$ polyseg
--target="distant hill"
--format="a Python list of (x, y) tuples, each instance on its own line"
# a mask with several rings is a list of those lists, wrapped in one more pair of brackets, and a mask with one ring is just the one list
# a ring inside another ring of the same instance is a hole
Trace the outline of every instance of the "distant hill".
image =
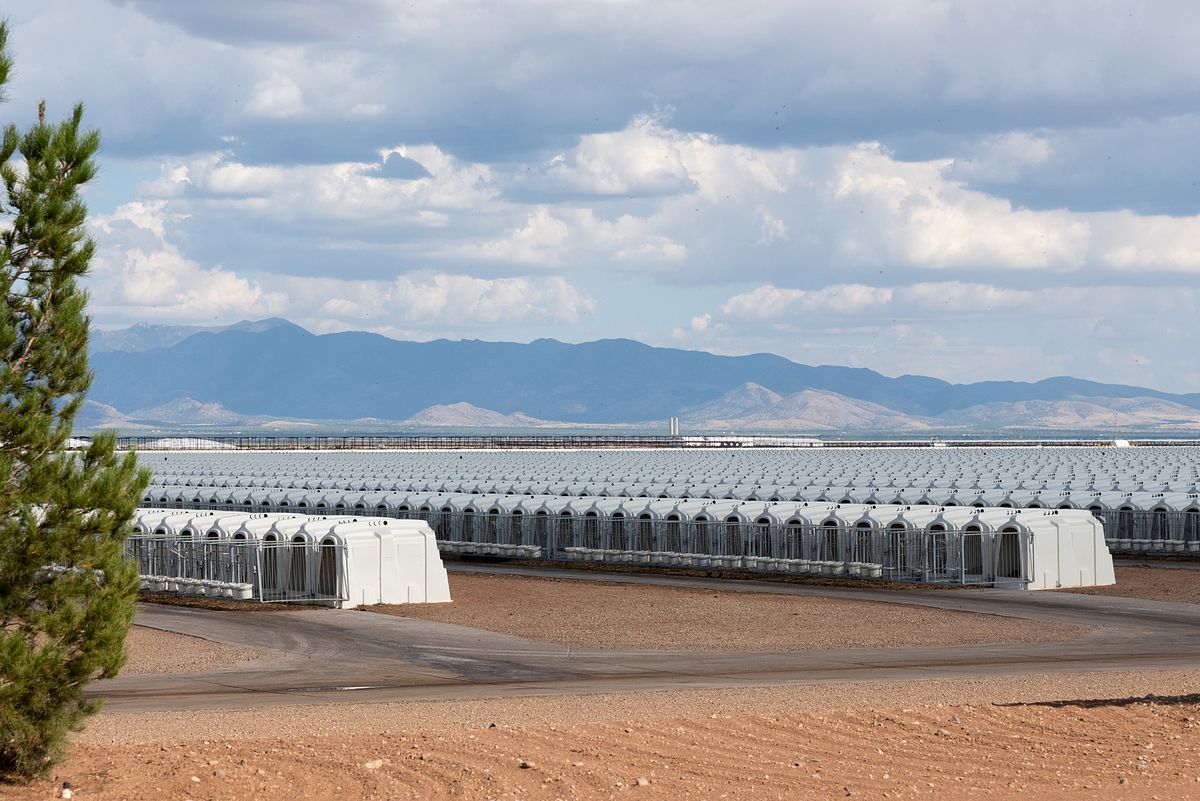
[(189, 398), (178, 398), (155, 407), (124, 413), (111, 406), (86, 399), (76, 421), (76, 426), (81, 429), (113, 428), (133, 432), (144, 429), (213, 427), (222, 429), (234, 427), (305, 427), (309, 421), (297, 420), (280, 420), (265, 416), (248, 416), (231, 411), (219, 403), (202, 403)]
[(202, 403), (189, 398), (180, 398), (150, 409), (139, 410), (127, 416), (131, 419), (141, 422), (204, 425), (231, 425), (246, 422), (245, 416), (233, 412), (216, 402)]
[(136, 428), (136, 426), (131, 425), (128, 417), (112, 406), (98, 403), (86, 398), (75, 419), (75, 430), (111, 429), (126, 431)]
[(415, 427), (456, 428), (461, 427), (506, 428), (531, 428), (562, 424), (557, 424), (518, 413), (508, 415), (482, 408), (464, 402), (436, 405), (427, 408), (400, 423)]
[[(569, 344), (543, 338), (527, 344), (472, 340), (407, 342), (358, 331), (317, 336), (287, 321), (275, 319), (195, 332), (174, 343), (138, 350), (131, 343), (165, 342), (181, 331), (133, 334), (106, 333), (107, 343), (124, 342), (124, 350), (93, 348), (92, 367), (96, 376), (89, 399), (126, 415), (188, 398), (204, 407), (214, 403), (245, 417), (300, 420), (407, 420), (429, 408), (462, 403), (503, 416), (524, 415), (533, 420), (617, 425), (663, 420), (672, 415), (730, 422), (757, 419), (756, 427), (817, 429), (883, 426), (911, 430), (946, 417), (961, 427), (991, 427), (987, 420), (1062, 419), (1030, 403), (1090, 402), (1120, 413), (1112, 420), (1167, 419), (1175, 407), (1200, 410), (1200, 393), (1181, 395), (1065, 377), (1035, 382), (989, 382), (957, 384), (922, 376), (889, 377), (863, 368), (802, 365), (772, 354), (729, 356), (651, 346), (625, 339)], [(1145, 411), (1152, 400), (1171, 404), (1158, 415)], [(1104, 419), (1101, 413), (1077, 415), (1079, 420)], [(696, 412), (734, 392), (719, 404), (696, 416)], [(1133, 404), (1122, 411), (1114, 406), (1119, 400)], [(991, 404), (1017, 405), (966, 411)]]
[(116, 330), (92, 330), (90, 340), (90, 351), (94, 353), (118, 351), (123, 352), (137, 352), (170, 347), (197, 333), (205, 332), (242, 331), (258, 333), (280, 325), (292, 325), (282, 318), (269, 318), (258, 321), (242, 321), (231, 325), (210, 327), (200, 326), (180, 326), (140, 323), (128, 328)]
[(1181, 404), (1154, 398), (1109, 398), (1097, 397), (1050, 401), (1038, 400), (1013, 403), (997, 403), (983, 404), (949, 412), (941, 419), (945, 425), (998, 430), (1008, 428), (1057, 428), (1078, 430), (1115, 428), (1170, 429), (1200, 429), (1200, 411)]
[(895, 431), (927, 430), (931, 423), (870, 402), (853, 399), (836, 393), (822, 390), (806, 390), (783, 396), (757, 384), (747, 383), (708, 403), (684, 413), (680, 421), (691, 429), (825, 431), (852, 430)]
[(685, 421), (690, 424), (702, 423), (706, 424), (716, 421), (743, 419), (751, 417), (759, 417), (769, 414), (770, 410), (778, 406), (785, 399), (780, 394), (753, 382), (747, 382), (732, 389), (715, 399), (694, 408), (683, 411), (681, 415), (681, 423)]
[(543, 420), (519, 413), (508, 415), (460, 402), (429, 407), (404, 420), (390, 420), (368, 417), (355, 420), (315, 420), (245, 415), (229, 410), (219, 403), (201, 403), (190, 398), (179, 398), (155, 407), (123, 413), (113, 407), (86, 400), (76, 422), (80, 429), (113, 428), (135, 432), (145, 429), (212, 428), (215, 432), (236, 429), (247, 433), (257, 430), (298, 429), (356, 424), (369, 430), (448, 429), (469, 428), (504, 429), (555, 428), (569, 427), (577, 424)]

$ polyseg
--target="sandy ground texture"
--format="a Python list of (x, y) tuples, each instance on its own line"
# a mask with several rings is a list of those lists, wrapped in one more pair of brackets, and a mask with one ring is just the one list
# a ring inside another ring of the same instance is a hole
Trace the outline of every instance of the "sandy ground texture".
[(285, 705), (263, 709), (207, 709), (129, 713), (104, 713), (90, 720), (86, 729), (74, 737), (76, 742), (95, 745), (148, 744), (302, 736), (340, 736), (380, 734), (399, 731), (480, 729), (492, 726), (563, 726), (583, 722), (601, 723), (709, 716), (797, 715), (821, 711), (891, 707), (1051, 702), (1066, 699), (1117, 699), (1148, 696), (1177, 697), (1200, 693), (1200, 671), (1171, 670), (1165, 671), (1068, 673), (1053, 675), (1013, 675), (990, 678), (820, 684), (709, 690), (531, 696), (455, 701), (415, 701), (368, 704), (341, 703)]
[(1086, 629), (1069, 625), (1033, 623), (1019, 619), (908, 606), (826, 598), (715, 591), (456, 573), (450, 576), (452, 604), (377, 606), (369, 609), (389, 614), (455, 624), (578, 647), (722, 651), (809, 650), (1059, 641), (1076, 637)]
[(126, 637), (127, 663), (122, 669), (121, 674), (157, 674), (206, 672), (239, 663), (269, 657), (270, 652), (232, 646), (207, 641), (199, 638), (137, 626), (133, 626)]
[[(145, 801), (163, 799), (479, 799), (966, 798), (1157, 799), (1200, 798), (1200, 671), (1156, 671), (754, 688), (708, 691), (560, 696), (366, 705), (336, 704), (138, 714), (100, 714), (75, 740), (71, 756), (45, 780), (24, 786), (0, 786), (0, 799), (48, 799), (69, 779), (82, 799)], [(612, 647), (697, 648), (702, 633), (724, 629), (734, 650), (1019, 641), (1032, 638), (1032, 624), (998, 617), (889, 606), (887, 631), (873, 631), (877, 603), (455, 575), (456, 604), (399, 610), (424, 617), (561, 642)], [(135, 629), (130, 638), (130, 669), (145, 672), (211, 669), (260, 654), (178, 635)], [(1048, 640), (1072, 636), (1079, 630), (1062, 625)]]
[[(22, 787), (0, 787), (0, 799), (47, 799), (64, 780), (71, 780), (81, 799), (145, 801), (164, 799), (504, 799), (941, 798), (1172, 799), (1200, 797), (1200, 695), (1128, 700), (1128, 689), (1200, 687), (1197, 672), (1006, 678), (984, 683), (938, 682), (813, 688), (823, 696), (787, 689), (597, 696), (584, 708), (573, 706), (586, 699), (519, 699), (481, 710), (496, 713), (495, 727), (475, 714), (457, 718), (465, 704), (407, 704), (342, 708), (355, 711), (354, 733), (334, 734), (281, 708), (230, 713), (241, 718), (260, 717), (273, 734), (232, 740), (214, 712), (193, 716), (187, 738), (144, 743), (130, 726), (133, 742), (99, 743), (95, 725), (47, 780)], [(1105, 698), (1113, 692), (1118, 700), (1031, 704), (933, 703), (933, 697)], [(397, 708), (408, 706), (414, 717), (392, 720)], [(110, 721), (109, 736), (133, 721)], [(919, 705), (896, 702), (905, 697), (927, 700)]]
[(1115, 573), (1117, 581), (1115, 585), (1062, 591), (1068, 592), (1186, 603), (1200, 603), (1200, 570), (1176, 569), (1148, 566), (1116, 566)]

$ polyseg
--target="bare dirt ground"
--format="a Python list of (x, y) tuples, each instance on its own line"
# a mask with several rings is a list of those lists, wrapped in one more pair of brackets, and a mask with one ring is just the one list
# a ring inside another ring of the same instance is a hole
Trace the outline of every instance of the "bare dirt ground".
[[(71, 780), (80, 799), (147, 801), (165, 799), (546, 799), (650, 799), (937, 798), (1174, 799), (1200, 797), (1200, 695), (1178, 695), (1161, 699), (1036, 703), (1040, 698), (1126, 698), (1134, 688), (1158, 691), (1200, 687), (1200, 673), (1161, 672), (841, 686), (560, 698), (515, 699), (477, 704), (440, 703), (280, 708), (189, 714), (174, 731), (150, 743), (141, 723), (151, 715), (103, 716), (79, 738), (69, 759), (46, 780), (22, 788), (0, 786), (0, 799), (48, 799), (63, 780)], [(230, 718), (259, 721), (240, 736), (226, 726)], [(1016, 706), (1001, 705), (1013, 697), (1035, 703)], [(961, 702), (966, 695), (1003, 703)]]
[(137, 626), (133, 626), (126, 637), (127, 662), (120, 673), (125, 674), (155, 674), (207, 672), (238, 663), (268, 657), (268, 652), (210, 642), (199, 638)]
[(901, 707), (928, 707), (1049, 702), (1067, 699), (1118, 699), (1147, 696), (1178, 697), (1200, 692), (1200, 671), (1175, 670), (1169, 671), (1071, 673), (1056, 675), (1017, 675), (983, 679), (940, 679), (637, 693), (615, 693), (514, 697), (461, 701), (419, 701), (367, 704), (321, 704), (277, 706), (269, 710), (221, 709), (100, 714), (75, 741), (95, 745), (157, 744), (209, 740), (256, 740), (286, 737), (381, 734), (400, 731), (450, 731), (489, 728), (491, 724), (513, 728), (528, 726), (566, 726), (578, 723), (617, 723), (633, 720), (663, 720), (678, 717), (800, 715), (816, 712)]
[(721, 651), (806, 650), (1059, 641), (1077, 636), (1085, 629), (1068, 625), (1035, 624), (1019, 619), (908, 606), (824, 598), (714, 591), (455, 573), (450, 576), (452, 604), (377, 606), (370, 609), (383, 613), (461, 625), (578, 647)]
[[(661, 799), (936, 798), (1175, 799), (1200, 797), (1200, 671), (1144, 671), (778, 687), (705, 691), (561, 696), (364, 705), (342, 704), (99, 715), (76, 737), (70, 757), (45, 780), (19, 787), (0, 785), (0, 799), (49, 799), (69, 779), (79, 799), (106, 801), (281, 799)], [(718, 648), (702, 638), (723, 630), (725, 650), (1028, 641), (1037, 635), (1025, 621), (889, 605), (881, 617), (878, 603), (454, 575), (455, 604), (398, 609), (409, 615), (582, 645), (653, 648)], [(258, 655), (192, 638), (134, 629), (129, 669), (160, 672), (207, 669)], [(1047, 639), (1073, 636), (1079, 629), (1063, 626)], [(1122, 580), (1145, 587), (1135, 574)]]
[(1100, 595), (1186, 603), (1200, 603), (1200, 571), (1157, 567), (1127, 566), (1117, 566), (1115, 570), (1117, 585), (1068, 590), (1064, 591), (1094, 595)]

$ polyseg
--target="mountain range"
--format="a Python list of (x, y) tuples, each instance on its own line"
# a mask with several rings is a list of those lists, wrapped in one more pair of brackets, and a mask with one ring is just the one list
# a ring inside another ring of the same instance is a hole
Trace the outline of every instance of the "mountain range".
[(274, 431), (300, 433), (305, 429), (320, 430), (353, 428), (362, 432), (389, 432), (412, 429), (514, 429), (615, 427), (542, 420), (519, 413), (508, 415), (461, 402), (431, 406), (406, 419), (392, 420), (370, 417), (347, 420), (319, 420), (239, 414), (218, 403), (202, 403), (190, 398), (181, 398), (159, 406), (125, 413), (109, 405), (86, 400), (76, 420), (78, 428), (90, 430), (109, 428), (130, 432), (193, 429), (257, 431), (264, 434)]
[(90, 363), (96, 376), (81, 426), (188, 425), (293, 428), (319, 421), (359, 422), (374, 426), (512, 428), (594, 425), (656, 427), (670, 415), (679, 415), (686, 428), (701, 430), (885, 431), (1039, 429), (1200, 429), (1200, 393), (1174, 394), (1134, 386), (1105, 384), (1064, 376), (1033, 382), (997, 381), (958, 384), (923, 376), (889, 377), (864, 368), (802, 365), (772, 354), (729, 356), (651, 346), (624, 338), (573, 344), (543, 338), (527, 344), (472, 340), (407, 342), (360, 331), (318, 335), (278, 318), (215, 328), (145, 325), (93, 335)]
[(89, 348), (91, 353), (110, 352), (138, 352), (169, 347), (196, 333), (204, 332), (215, 333), (230, 331), (260, 332), (281, 325), (291, 325), (283, 318), (269, 318), (258, 321), (244, 321), (224, 326), (185, 326), (139, 323), (127, 328), (112, 330), (93, 330), (90, 337)]
[(688, 410), (681, 415), (681, 424), (689, 429), (710, 430), (783, 430), (814, 432), (846, 430), (898, 431), (928, 430), (934, 426), (929, 422), (868, 401), (858, 400), (825, 390), (804, 390), (785, 396), (754, 383), (747, 383), (728, 392), (717, 399)]

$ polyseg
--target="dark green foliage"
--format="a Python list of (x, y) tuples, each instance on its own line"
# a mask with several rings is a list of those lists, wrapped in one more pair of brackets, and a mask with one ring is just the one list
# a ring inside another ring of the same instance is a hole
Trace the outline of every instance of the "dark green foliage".
[[(86, 272), (94, 247), (85, 230), (86, 209), (77, 192), (94, 174), (99, 134), (81, 131), (82, 106), (67, 121), (53, 125), (40, 121), (23, 133), (7, 125), (0, 150), (0, 288), (6, 301), (0, 312), (0, 779), (40, 774), (61, 757), (66, 734), (98, 705), (83, 698), (83, 685), (97, 676), (114, 676), (124, 661), (123, 642), (133, 615), (138, 569), (124, 558), (123, 541), (147, 477), (131, 455), (118, 459), (111, 436), (99, 437), (84, 455), (72, 455), (64, 451), (75, 414), (91, 381), (86, 358), (89, 322), (85, 314), (86, 295), (76, 283)], [(7, 26), (0, 24), (0, 85), (8, 75)]]

